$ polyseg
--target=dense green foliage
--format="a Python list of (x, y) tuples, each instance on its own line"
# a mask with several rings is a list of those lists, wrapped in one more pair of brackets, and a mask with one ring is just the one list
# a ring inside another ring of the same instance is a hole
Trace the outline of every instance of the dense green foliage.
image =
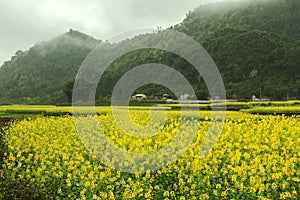
[(246, 1), (244, 5), (233, 3), (226, 6), (219, 6), (218, 16), (211, 13), (215, 11), (215, 7), (209, 7), (201, 6), (193, 12), (189, 13), (183, 23), (174, 28), (191, 36), (202, 44), (208, 51), (215, 61), (222, 75), (227, 91), (228, 98), (249, 98), (253, 95), (274, 99), (286, 99), (287, 95), (293, 98), (299, 98), (300, 93), (299, 89), (300, 73), (299, 67), (300, 43), (300, 24), (297, 20), (300, 16), (300, 2), (296, 0), (284, 0), (280, 1), (261, 1), (261, 3), (247, 5)]
[[(192, 12), (189, 12), (183, 22), (171, 28), (187, 34), (200, 43), (210, 54), (216, 63), (222, 75), (228, 98), (249, 99), (254, 95), (261, 98), (268, 98), (272, 100), (299, 99), (300, 72), (299, 67), (300, 40), (299, 8), (299, 0), (279, 0), (277, 1), (267, 1), (256, 3), (245, 2), (240, 4), (228, 2), (210, 5), (200, 6)], [(18, 51), (10, 61), (4, 63), (0, 70), (0, 94), (1, 92), (0, 103), (55, 104), (62, 104), (71, 101), (72, 87), (76, 73), (81, 63), (91, 50), (99, 41), (79, 32), (71, 30), (71, 31), (48, 42), (38, 44), (26, 52)], [(204, 81), (194, 68), (182, 58), (165, 51), (150, 49), (131, 52), (119, 58), (109, 67), (100, 81), (97, 93), (97, 100), (109, 100), (113, 87), (122, 75), (130, 68), (147, 63), (161, 63), (173, 67), (184, 75), (194, 88), (198, 99), (205, 99), (209, 97)], [(148, 97), (158, 94), (171, 93), (166, 88), (155, 85), (147, 85), (137, 90), (138, 93), (145, 93)], [(147, 42), (152, 38), (141, 36), (124, 42), (128, 43)]]
[(0, 91), (1, 95), (0, 100), (1, 103), (14, 103), (37, 104), (52, 104), (66, 102), (67, 98), (63, 90), (65, 86), (66, 81), (76, 75), (78, 68), (83, 60), (88, 54), (99, 42), (91, 37), (71, 29), (68, 33), (57, 37), (48, 42), (39, 43), (25, 52), (21, 51), (17, 51), (10, 61), (5, 62), (0, 69), (0, 81), (1, 79)]

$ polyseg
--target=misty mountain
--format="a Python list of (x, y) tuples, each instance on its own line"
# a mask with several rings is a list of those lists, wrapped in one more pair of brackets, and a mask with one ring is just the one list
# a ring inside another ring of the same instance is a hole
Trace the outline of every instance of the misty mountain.
[[(248, 99), (253, 95), (274, 99), (286, 99), (287, 94), (290, 98), (300, 98), (299, 86), (300, 82), (299, 58), (300, 48), (299, 32), (300, 28), (299, 21), (299, 0), (279, 0), (277, 1), (265, 1), (257, 3), (244, 2), (240, 4), (233, 2), (220, 3), (215, 5), (203, 5), (188, 13), (182, 23), (169, 28), (185, 33), (197, 41), (208, 51), (220, 70), (226, 89), (228, 98)], [(102, 42), (87, 35), (71, 29), (70, 31), (47, 42), (41, 42), (26, 51), (17, 51), (10, 61), (5, 62), (0, 69), (0, 103), (59, 104), (63, 104), (70, 100), (74, 79), (81, 63), (93, 48)], [(195, 69), (183, 59), (168, 52), (151, 49), (131, 52), (119, 58), (109, 67), (100, 81), (97, 91), (97, 100), (109, 99), (114, 86), (119, 79), (127, 70), (138, 65), (157, 62), (173, 67), (184, 75), (192, 85), (199, 99), (206, 99), (209, 95), (207, 89), (203, 81)], [(168, 92), (166, 88), (155, 85), (148, 85), (138, 89), (139, 92), (151, 95)], [(147, 37), (141, 36), (125, 41), (129, 43), (149, 42)]]
[(198, 7), (193, 12), (189, 12), (183, 22), (175, 26), (175, 29), (185, 33), (199, 41), (203, 41), (212, 34), (213, 34), (218, 30), (228, 27), (239, 27), (250, 28), (270, 32), (293, 40), (295, 39), (300, 40), (300, 29), (299, 16), (300, 2), (296, 0), (255, 0), (251, 1), (243, 1), (239, 2), (235, 1), (229, 1), (225, 3), (213, 4)]
[(66, 96), (63, 90), (66, 80), (74, 78), (77, 72), (79, 67), (84, 59), (93, 48), (98, 45), (101, 41), (97, 40), (92, 37), (74, 30), (70, 29), (70, 31), (47, 42), (42, 42), (37, 44), (26, 51), (17, 51), (10, 61), (5, 62), (0, 69), (0, 82), (1, 80), (0, 91), (1, 94), (0, 99), (1, 103), (49, 103), (66, 102), (67, 100)]

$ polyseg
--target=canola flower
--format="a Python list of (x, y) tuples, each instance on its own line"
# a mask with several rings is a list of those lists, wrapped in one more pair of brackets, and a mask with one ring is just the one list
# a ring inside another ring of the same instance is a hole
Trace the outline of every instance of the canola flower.
[[(14, 179), (27, 180), (34, 184), (51, 191), (56, 198), (79, 199), (232, 199), (300, 199), (300, 122), (299, 117), (273, 116), (261, 116), (235, 112), (228, 112), (226, 121), (221, 136), (210, 153), (204, 158), (199, 158), (201, 144), (210, 123), (210, 112), (200, 112), (201, 118), (188, 111), (184, 114), (189, 117), (189, 122), (197, 124), (197, 136), (186, 152), (175, 162), (158, 170), (144, 173), (126, 173), (107, 167), (97, 160), (94, 155), (85, 148), (76, 130), (71, 116), (61, 117), (39, 117), (33, 120), (24, 120), (11, 126), (5, 130), (4, 139), (7, 148), (0, 175)], [(98, 116), (99, 124), (109, 139), (120, 148), (136, 153), (156, 151), (169, 143), (174, 137), (179, 126), (178, 111), (168, 111), (167, 121), (159, 133), (149, 138), (136, 138), (127, 134), (117, 126), (111, 113)], [(133, 120), (143, 125), (149, 124), (146, 110), (133, 110), (131, 113)], [(117, 155), (107, 152), (107, 159), (117, 159)], [(187, 134), (191, 131), (188, 123), (184, 127)], [(91, 145), (97, 150), (97, 145), (90, 141)], [(93, 130), (86, 130), (88, 135)]]

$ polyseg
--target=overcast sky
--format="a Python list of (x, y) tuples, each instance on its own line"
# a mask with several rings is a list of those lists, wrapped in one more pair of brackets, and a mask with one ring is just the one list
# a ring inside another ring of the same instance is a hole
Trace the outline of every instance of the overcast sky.
[(105, 40), (120, 33), (140, 28), (150, 28), (160, 26), (164, 28), (181, 22), (184, 18), (186, 13), (201, 4), (216, 1), (214, 0), (85, 0), (0, 0), (0, 66), (5, 60), (9, 60), (12, 55), (19, 49), (24, 50), (29, 48), (39, 41), (46, 41), (58, 35), (65, 33), (71, 28), (75, 29), (90, 35), (98, 39)]

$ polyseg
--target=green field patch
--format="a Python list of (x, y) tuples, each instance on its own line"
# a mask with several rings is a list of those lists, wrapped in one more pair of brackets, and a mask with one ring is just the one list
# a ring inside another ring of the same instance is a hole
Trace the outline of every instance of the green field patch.
[(253, 114), (270, 115), (289, 115), (287, 116), (296, 115), (300, 115), (300, 106), (272, 106), (268, 107), (263, 106), (259, 107), (254, 107), (249, 109), (243, 110), (241, 111)]

